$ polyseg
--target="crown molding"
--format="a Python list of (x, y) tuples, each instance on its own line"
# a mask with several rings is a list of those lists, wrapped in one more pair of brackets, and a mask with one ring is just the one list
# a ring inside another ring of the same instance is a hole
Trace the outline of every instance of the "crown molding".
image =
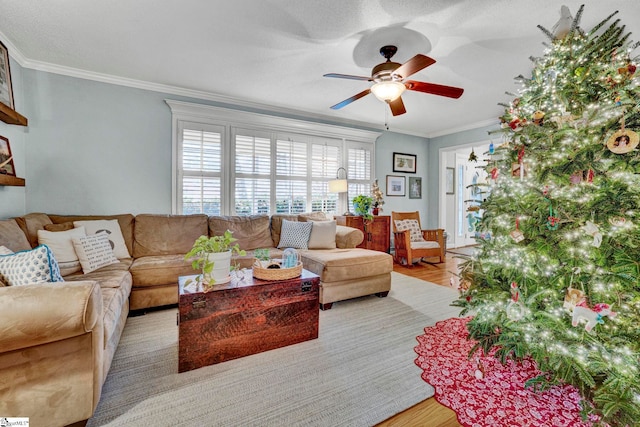
[(430, 139), (438, 137), (452, 134), (465, 131), (476, 129), (489, 126), (499, 126), (499, 119), (495, 118), (467, 124), (459, 127), (447, 129), (426, 135), (426, 137)]

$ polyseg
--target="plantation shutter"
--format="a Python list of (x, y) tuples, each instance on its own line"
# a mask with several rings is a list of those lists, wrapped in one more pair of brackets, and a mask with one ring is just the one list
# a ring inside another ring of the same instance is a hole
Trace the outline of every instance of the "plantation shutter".
[(342, 141), (339, 141), (330, 146), (327, 142), (321, 144), (316, 142), (311, 145), (311, 212), (322, 211), (333, 215), (337, 214), (338, 197), (338, 193), (330, 193), (328, 190), (328, 181), (336, 178), (338, 168), (341, 167), (341, 154), (342, 148), (338, 144)]
[(307, 210), (308, 160), (308, 146), (306, 142), (295, 141), (290, 138), (286, 140), (279, 138), (276, 142), (276, 213), (291, 214), (303, 213)]
[(353, 198), (360, 194), (371, 195), (372, 157), (372, 146), (366, 146), (362, 144), (358, 144), (350, 143), (347, 152), (348, 188), (348, 202), (349, 210), (353, 212), (353, 206), (352, 202)]
[(242, 215), (269, 214), (271, 210), (271, 140), (268, 135), (258, 136), (249, 131), (236, 130), (235, 141), (235, 181), (234, 198), (235, 214)]
[(183, 214), (204, 213), (208, 215), (220, 215), (221, 209), (221, 182), (222, 160), (222, 143), (223, 131), (220, 127), (195, 124), (185, 124), (182, 129), (179, 147), (181, 153), (178, 168), (179, 181), (182, 185), (178, 192)]

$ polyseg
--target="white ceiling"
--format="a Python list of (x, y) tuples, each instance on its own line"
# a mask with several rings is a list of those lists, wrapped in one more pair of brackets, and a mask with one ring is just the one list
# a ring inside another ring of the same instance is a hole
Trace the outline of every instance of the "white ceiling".
[[(90, 0), (0, 0), (0, 39), (9, 47), (10, 55), (25, 67), (113, 81), (113, 76), (132, 86), (145, 81), (173, 93), (196, 93), (205, 98), (262, 104), (345, 122), (363, 122), (380, 129), (387, 119), (391, 131), (430, 136), (496, 122), (501, 110), (497, 103), (511, 99), (504, 92), (518, 90), (513, 77), (519, 74), (527, 75), (531, 69), (529, 57), (541, 55), (546, 36), (536, 27), (539, 23), (550, 30), (560, 17), (560, 6), (565, 3), (574, 15), (582, 3), (586, 4), (580, 27), (587, 30), (614, 11), (634, 34), (633, 39), (639, 40), (640, 2), (636, 0), (565, 0), (356, 0), (112, 0), (108, 1)], [(363, 81), (323, 78), (329, 72), (370, 76), (370, 67), (385, 60), (377, 53), (382, 44), (399, 44), (394, 61), (404, 62), (417, 53), (427, 54), (438, 62), (410, 77), (417, 80), (462, 87), (466, 92), (457, 100), (409, 91), (402, 96), (408, 113), (395, 117), (387, 113), (388, 107), (371, 94), (335, 112), (328, 107), (367, 88), (370, 83)], [(422, 36), (428, 39), (432, 47), (430, 51)]]

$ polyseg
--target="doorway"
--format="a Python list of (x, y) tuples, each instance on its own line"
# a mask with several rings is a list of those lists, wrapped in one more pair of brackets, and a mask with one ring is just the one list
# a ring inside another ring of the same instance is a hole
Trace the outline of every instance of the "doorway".
[[(487, 196), (486, 189), (480, 189), (472, 184), (487, 183), (487, 174), (484, 168), (488, 154), (490, 141), (484, 141), (471, 145), (440, 149), (440, 174), (441, 178), (439, 227), (447, 230), (447, 248), (457, 248), (474, 245), (478, 234), (477, 226), (482, 216), (482, 212), (479, 208), (480, 203)], [(473, 161), (470, 157), (473, 152), (478, 161)], [(453, 173), (453, 186), (450, 181)]]

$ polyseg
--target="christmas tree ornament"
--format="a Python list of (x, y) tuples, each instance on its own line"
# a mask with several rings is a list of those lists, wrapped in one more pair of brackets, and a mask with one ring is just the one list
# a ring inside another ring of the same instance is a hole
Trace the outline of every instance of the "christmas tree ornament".
[(582, 182), (583, 180), (583, 171), (576, 171), (578, 172), (574, 172), (570, 177), (570, 181), (572, 185), (576, 185)]
[(497, 180), (499, 175), (499, 171), (497, 167), (495, 167), (490, 171), (491, 179), (496, 180)]
[(626, 219), (625, 217), (619, 216), (608, 217), (608, 221), (612, 226), (617, 227), (623, 227), (627, 225), (631, 225), (632, 223), (631, 221)]
[(489, 154), (492, 155), (495, 153), (494, 145), (492, 141), (489, 146)]
[(523, 318), (525, 313), (524, 307), (520, 299), (520, 292), (518, 286), (516, 282), (512, 282), (510, 286), (511, 295), (511, 299), (508, 304), (506, 310), (507, 317), (511, 320), (517, 321)]
[(566, 293), (564, 300), (563, 307), (567, 309), (572, 313), (575, 307), (577, 306), (586, 304), (586, 298), (584, 292), (578, 289), (568, 287)]
[(556, 217), (557, 213), (553, 208), (551, 200), (547, 199), (546, 199), (549, 203), (549, 215), (547, 219), (546, 225), (547, 229), (552, 230), (557, 230), (559, 226), (560, 218)]
[(593, 183), (594, 175), (594, 171), (591, 169), (589, 169), (586, 174), (586, 179), (587, 183)]
[(519, 231), (519, 219), (520, 218), (516, 217), (516, 228), (510, 232), (510, 236), (513, 240), (516, 243), (518, 243), (525, 239), (524, 235), (520, 229)]
[(637, 133), (628, 129), (625, 129), (623, 124), (622, 129), (618, 130), (610, 136), (606, 144), (608, 149), (612, 152), (616, 154), (625, 154), (630, 152), (634, 150), (638, 145), (640, 141), (640, 138)]
[(572, 316), (572, 326), (576, 328), (581, 320), (586, 320), (585, 330), (589, 332), (598, 324), (604, 324), (604, 317), (608, 316), (610, 318), (616, 317), (617, 313), (613, 312), (608, 304), (602, 303), (594, 305), (593, 310), (585, 306), (576, 306), (573, 311)]
[(478, 160), (478, 158), (474, 151), (473, 147), (472, 150), (469, 156), (468, 161), (471, 162), (477, 162)]
[(536, 110), (532, 116), (534, 124), (538, 125), (542, 125), (544, 120), (545, 113), (539, 110)]
[(598, 225), (591, 221), (586, 221), (585, 225), (582, 228), (584, 232), (588, 235), (593, 237), (593, 241), (591, 246), (598, 248), (601, 246), (603, 236), (600, 231)]

